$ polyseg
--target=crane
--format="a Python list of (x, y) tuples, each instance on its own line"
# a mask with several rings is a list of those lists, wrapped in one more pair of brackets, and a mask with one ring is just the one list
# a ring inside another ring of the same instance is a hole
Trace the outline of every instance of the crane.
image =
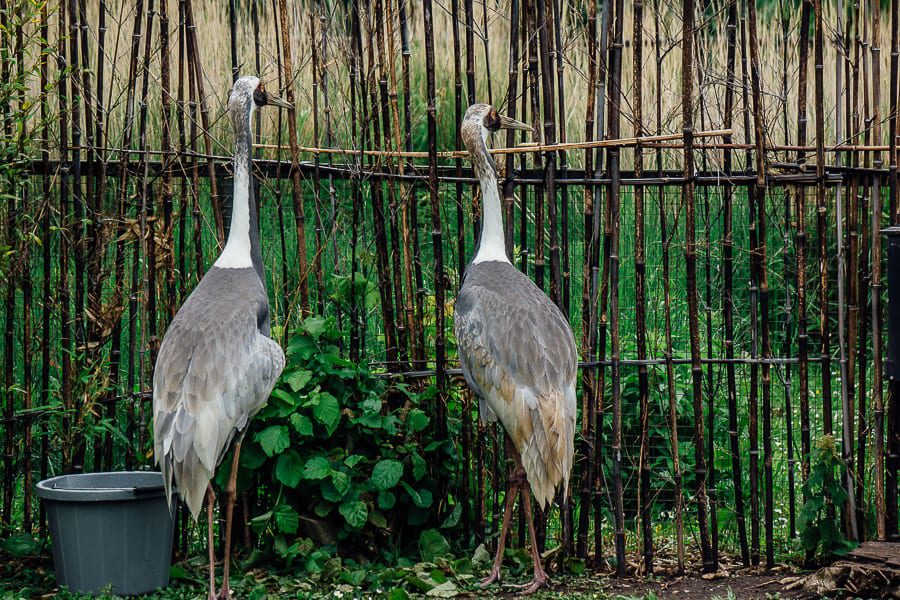
[[(256, 204), (251, 183), (252, 147), (251, 119), (255, 109), (268, 105), (289, 108), (290, 104), (267, 92), (258, 78), (248, 75), (235, 80), (226, 109), (235, 133), (233, 205), (228, 239), (221, 254), (181, 307), (163, 337), (153, 376), (154, 453), (163, 475), (167, 497), (171, 507), (173, 484), (196, 522), (205, 495), (207, 499), (210, 582), (209, 598), (230, 599), (229, 576), (231, 523), (241, 442), (249, 420), (264, 406), (286, 360), (280, 345), (270, 338), (270, 312), (261, 257)], [(213, 528), (214, 493), (210, 481), (232, 442), (236, 440), (225, 500), (226, 525), (223, 580), (220, 594), (215, 595)]]
[(542, 507), (549, 506), (561, 482), (566, 494), (573, 462), (576, 409), (576, 382), (577, 356), (574, 337), (563, 313), (528, 277), (512, 265), (506, 253), (501, 209), (495, 165), (485, 145), (489, 134), (502, 129), (533, 130), (530, 126), (498, 113), (493, 106), (475, 103), (468, 108), (461, 126), (461, 136), (469, 153), (482, 190), (483, 222), (479, 243), (474, 257), (466, 270), (454, 311), (454, 324), (460, 362), (465, 379), (479, 399), (479, 411), (483, 422), (500, 421), (506, 434), (508, 452), (515, 461), (508, 482), (505, 510), (496, 554), (491, 573), (481, 584), (484, 588), (499, 580), (506, 535), (516, 497), (520, 492), (532, 542), (531, 550), (535, 578), (523, 587), (523, 593), (531, 593), (548, 584), (549, 579), (542, 567), (536, 543), (530, 496)]

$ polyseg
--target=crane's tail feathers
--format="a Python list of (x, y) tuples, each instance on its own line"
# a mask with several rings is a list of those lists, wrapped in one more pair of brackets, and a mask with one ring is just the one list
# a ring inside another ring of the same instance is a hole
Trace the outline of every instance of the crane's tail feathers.
[[(194, 452), (190, 450), (183, 461), (177, 461), (171, 453), (166, 454), (163, 458), (158, 460), (162, 472), (167, 501), (169, 505), (170, 514), (174, 516), (175, 502), (172, 497), (176, 494), (185, 503), (195, 523), (202, 508), (207, 488), (212, 477), (213, 473), (206, 469)], [(177, 488), (172, 485), (177, 484)]]
[[(538, 409), (531, 412), (532, 437), (519, 450), (533, 495), (541, 508), (546, 508), (553, 501), (558, 487), (562, 482), (564, 497), (568, 494), (569, 481), (573, 463), (575, 418), (567, 411)], [(557, 402), (540, 402), (539, 406), (553, 406), (564, 399), (556, 398)]]

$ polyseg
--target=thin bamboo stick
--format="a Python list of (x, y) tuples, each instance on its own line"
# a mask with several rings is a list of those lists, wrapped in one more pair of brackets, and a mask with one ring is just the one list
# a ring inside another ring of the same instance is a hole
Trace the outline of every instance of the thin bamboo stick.
[[(596, 294), (597, 288), (596, 259), (599, 242), (599, 213), (596, 209), (595, 190), (585, 185), (583, 193), (583, 204), (585, 247), (583, 259), (583, 279), (581, 310), (582, 320), (581, 353), (584, 358), (593, 358), (596, 338)], [(580, 505), (578, 529), (575, 553), (579, 558), (586, 558), (590, 523), (591, 494), (595, 468), (594, 454), (591, 450), (591, 442), (596, 430), (596, 371), (588, 368), (582, 374), (581, 429), (580, 452), (585, 456), (581, 473)], [(587, 28), (588, 80), (585, 122), (585, 140), (593, 140), (594, 131), (597, 75), (597, 0), (591, 0), (588, 7)], [(592, 149), (585, 149), (584, 165), (586, 177), (592, 172), (594, 157)]]
[[(666, 191), (664, 187), (659, 189), (659, 225), (662, 242), (662, 272), (664, 303), (665, 337), (665, 355), (670, 445), (672, 460), (672, 472), (674, 487), (674, 502), (676, 537), (677, 573), (682, 574), (685, 570), (684, 530), (683, 519), (683, 488), (677, 425), (678, 416), (674, 365), (671, 312), (670, 250), (674, 228), (670, 234), (667, 229)], [(656, 114), (657, 134), (660, 134), (662, 127), (662, 72), (663, 56), (661, 50), (659, 0), (655, 4), (655, 51), (657, 80), (656, 84)], [(660, 174), (663, 169), (663, 157), (661, 149), (657, 149), (656, 156), (657, 170)]]
[[(614, 147), (608, 150), (607, 159), (611, 176), (608, 204), (609, 208), (609, 296), (611, 357), (612, 449), (613, 507), (614, 511), (616, 560), (616, 575), (625, 576), (626, 568), (622, 468), (622, 420), (620, 367), (619, 363), (621, 348), (619, 330), (619, 256), (621, 219), (620, 208), (619, 149)], [(621, 75), (624, 17), (624, 0), (616, 0), (614, 10), (614, 35), (610, 53), (610, 67), (611, 91), (609, 109), (609, 137), (616, 138), (619, 134), (621, 95)]]
[[(290, 42), (290, 30), (286, 0), (279, 0), (278, 4), (281, 29), (282, 63), (282, 69), (285, 88), (284, 92), (287, 102), (293, 106), (287, 110), (289, 144), (291, 148), (291, 173), (292, 193), (297, 241), (297, 266), (299, 273), (300, 309), (301, 315), (309, 314), (310, 308), (308, 279), (310, 274), (308, 264), (305, 225), (305, 204), (301, 186), (300, 175), (298, 168), (299, 154), (297, 138), (296, 115), (292, 57)], [(200, 94), (202, 100), (202, 90)]]
[[(878, 540), (886, 539), (884, 480), (884, 408), (882, 375), (881, 302), (882, 287), (881, 280), (881, 239), (882, 207), (881, 196), (883, 183), (880, 179), (875, 181), (872, 188), (871, 229), (871, 243), (872, 269), (870, 283), (872, 340), (873, 425), (874, 499), (876, 519), (876, 536)], [(876, 145), (882, 141), (881, 122), (881, 42), (880, 27), (881, 11), (880, 2), (874, 2), (873, 34), (871, 48), (873, 95), (872, 108), (873, 138)], [(883, 157), (880, 152), (873, 155), (873, 165), (877, 170), (883, 167)]]
[[(807, 255), (808, 241), (806, 229), (806, 191), (804, 186), (795, 186), (794, 191), (796, 225), (794, 242), (797, 268), (797, 326), (799, 405), (801, 428), (801, 478), (804, 483), (808, 480), (810, 469), (810, 452), (811, 448), (810, 429), (808, 343), (809, 339), (806, 300)], [(809, 45), (809, 24), (812, 11), (812, 0), (804, 0), (801, 8), (800, 29), (797, 135), (797, 143), (802, 146), (806, 144), (807, 125), (807, 92)], [(806, 159), (804, 151), (798, 151), (796, 159), (798, 164), (804, 164)]]
[[(644, 575), (653, 574), (653, 555), (650, 450), (649, 415), (649, 371), (646, 365), (638, 369), (640, 411), (639, 500), (642, 537), (643, 571)], [(634, 199), (635, 236), (634, 240), (635, 282), (635, 314), (637, 353), (638, 359), (645, 359), (647, 354), (646, 287), (646, 254), (644, 225), (644, 189), (635, 187)], [(633, 117), (635, 138), (643, 135), (643, 116), (642, 93), (643, 71), (643, 0), (634, 0), (633, 5)], [(637, 176), (643, 176), (643, 150), (639, 144), (634, 152), (634, 168)]]
[[(746, 530), (743, 491), (743, 480), (738, 425), (736, 372), (734, 364), (729, 363), (726, 367), (729, 421), (729, 436), (732, 465), (732, 482), (734, 491), (735, 515), (738, 527), (740, 550), (744, 566), (749, 566), (750, 562)], [(724, 275), (723, 305), (725, 337), (724, 342), (726, 358), (734, 359), (734, 321), (733, 278), (734, 272), (733, 193), (735, 188), (726, 181), (724, 191), (722, 249)], [(728, 7), (726, 31), (727, 39), (727, 79), (725, 91), (725, 99), (724, 126), (730, 129), (734, 110), (734, 90), (737, 84), (735, 76), (735, 65), (737, 22), (737, 2), (731, 2)], [(732, 173), (732, 154), (730, 149), (726, 149), (723, 158), (726, 177)], [(726, 140), (730, 142), (730, 135)]]

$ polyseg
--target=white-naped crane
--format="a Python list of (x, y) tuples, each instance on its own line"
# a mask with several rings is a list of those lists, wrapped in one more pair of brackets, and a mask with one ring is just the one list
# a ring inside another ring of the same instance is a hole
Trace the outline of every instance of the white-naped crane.
[(486, 422), (500, 420), (508, 440), (507, 446), (515, 464), (509, 478), (504, 516), (492, 571), (482, 583), (483, 588), (499, 580), (506, 536), (516, 496), (521, 493), (531, 541), (531, 553), (534, 565), (534, 580), (522, 587), (522, 593), (532, 593), (549, 583), (538, 553), (530, 499), (531, 493), (540, 507), (548, 507), (561, 483), (567, 493), (573, 461), (576, 408), (576, 383), (577, 357), (574, 337), (563, 313), (528, 277), (512, 265), (506, 253), (500, 200), (495, 165), (486, 145), (488, 135), (501, 129), (533, 130), (530, 126), (502, 115), (491, 105), (475, 104), (468, 108), (461, 127), (461, 136), (470, 155), (482, 191), (483, 221), (479, 243), (474, 258), (468, 266), (455, 305), (455, 331), (462, 370), (467, 382), (478, 397), (481, 419)]
[[(269, 105), (290, 108), (289, 104), (268, 92), (258, 78), (247, 75), (235, 81), (226, 107), (235, 134), (233, 203), (229, 236), (220, 256), (181, 307), (166, 332), (157, 357), (153, 381), (154, 448), (156, 461), (161, 469), (170, 506), (173, 484), (196, 522), (205, 495), (207, 499), (210, 582), (209, 598), (230, 599), (229, 577), (231, 525), (241, 441), (250, 419), (264, 406), (284, 366), (285, 358), (281, 347), (270, 338), (270, 312), (261, 257), (256, 204), (251, 177), (252, 155), (251, 119), (256, 109)], [(221, 592), (215, 595), (213, 519), (215, 496), (210, 480), (235, 439), (232, 465), (225, 500), (226, 524), (223, 577)]]

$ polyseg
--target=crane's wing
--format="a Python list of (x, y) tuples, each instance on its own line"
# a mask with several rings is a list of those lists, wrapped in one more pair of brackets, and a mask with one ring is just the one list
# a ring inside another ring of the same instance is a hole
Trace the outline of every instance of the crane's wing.
[(567, 487), (573, 461), (576, 408), (575, 387), (577, 360), (574, 338), (562, 313), (528, 278), (509, 264), (498, 271), (500, 263), (482, 263), (470, 267), (455, 306), (455, 330), (462, 369), (466, 380), (479, 397), (482, 418), (489, 421), (499, 418), (520, 454), (535, 497), (542, 507), (550, 503), (560, 482)]
[[(258, 326), (260, 315), (269, 311), (265, 299), (232, 303), (223, 311), (211, 306), (217, 299), (195, 292), (182, 308), (168, 329), (159, 352), (155, 369), (153, 394), (155, 454), (169, 494), (173, 477), (195, 520), (200, 510), (206, 488), (234, 435), (244, 429), (249, 419), (263, 407), (285, 364), (284, 353), (277, 343), (260, 333)], [(233, 297), (218, 300), (238, 300)]]

